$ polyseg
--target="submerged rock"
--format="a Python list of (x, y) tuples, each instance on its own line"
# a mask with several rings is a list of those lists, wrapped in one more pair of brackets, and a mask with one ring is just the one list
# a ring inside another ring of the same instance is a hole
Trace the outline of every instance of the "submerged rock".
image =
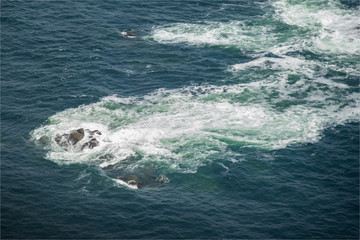
[(37, 140), (38, 143), (42, 145), (46, 145), (50, 143), (50, 138), (47, 136), (45, 135), (41, 137)]

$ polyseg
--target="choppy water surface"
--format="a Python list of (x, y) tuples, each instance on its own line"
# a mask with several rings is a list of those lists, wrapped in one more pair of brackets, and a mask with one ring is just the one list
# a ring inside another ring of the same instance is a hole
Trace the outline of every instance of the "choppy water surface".
[[(316, 2), (275, 0), (254, 2), (240, 1), (222, 2), (192, 1), (168, 3), (162, 2), (78, 2), (2, 1), (2, 190), (2, 238), (214, 238), (359, 238), (359, 80), (360, 34), (359, 7), (356, 1), (320, 1)], [(99, 145), (91, 149), (82, 147), (89, 138), (89, 130), (81, 141), (65, 149), (55, 138), (80, 128), (100, 131), (102, 135), (95, 135)], [(125, 29), (133, 29), (139, 36), (126, 37)]]

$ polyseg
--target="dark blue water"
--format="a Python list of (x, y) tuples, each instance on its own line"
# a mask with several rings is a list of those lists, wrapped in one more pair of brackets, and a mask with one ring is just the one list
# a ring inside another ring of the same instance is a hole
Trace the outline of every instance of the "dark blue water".
[[(357, 1), (320, 1), (316, 2), (270, 1), (178, 1), (172, 2), (156, 1), (1, 1), (1, 239), (122, 239), (213, 238), (256, 239), (359, 239), (359, 116), (360, 36), (358, 20), (359, 6)], [(96, 135), (99, 145), (91, 149), (81, 147), (85, 140), (67, 148), (55, 142), (56, 137), (80, 128), (101, 131), (102, 135)], [(126, 29), (133, 29), (139, 36), (126, 37)], [(128, 179), (136, 179), (136, 184), (131, 184)]]

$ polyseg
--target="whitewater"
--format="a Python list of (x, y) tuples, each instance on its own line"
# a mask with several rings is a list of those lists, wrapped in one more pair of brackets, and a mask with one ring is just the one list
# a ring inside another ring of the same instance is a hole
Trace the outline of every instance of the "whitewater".
[(185, 0), (181, 1), (1, 1), (1, 3), (1, 208), (0, 239), (175, 239), (219, 238), (233, 239), (359, 239), (359, 199), (360, 39), (359, 2), (354, 0), (294, 1), (290, 0), (228, 1)]

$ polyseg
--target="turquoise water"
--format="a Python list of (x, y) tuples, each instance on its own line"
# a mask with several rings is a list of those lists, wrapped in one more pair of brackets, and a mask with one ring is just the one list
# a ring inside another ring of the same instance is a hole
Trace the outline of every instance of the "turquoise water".
[[(93, 2), (43, 1), (2, 1), (1, 6), (1, 152), (1, 238), (52, 238), (110, 238), (114, 239), (133, 238), (228, 238), (327, 239), (342, 238), (357, 239), (359, 235), (359, 76), (360, 38), (359, 5), (357, 1), (241, 1), (176, 1), (171, 3), (150, 1)], [(81, 141), (64, 149), (55, 138), (80, 128), (100, 131), (102, 135), (95, 135), (99, 145), (91, 149), (82, 147), (92, 136), (87, 130)], [(139, 36), (126, 37), (126, 29), (133, 29)]]

